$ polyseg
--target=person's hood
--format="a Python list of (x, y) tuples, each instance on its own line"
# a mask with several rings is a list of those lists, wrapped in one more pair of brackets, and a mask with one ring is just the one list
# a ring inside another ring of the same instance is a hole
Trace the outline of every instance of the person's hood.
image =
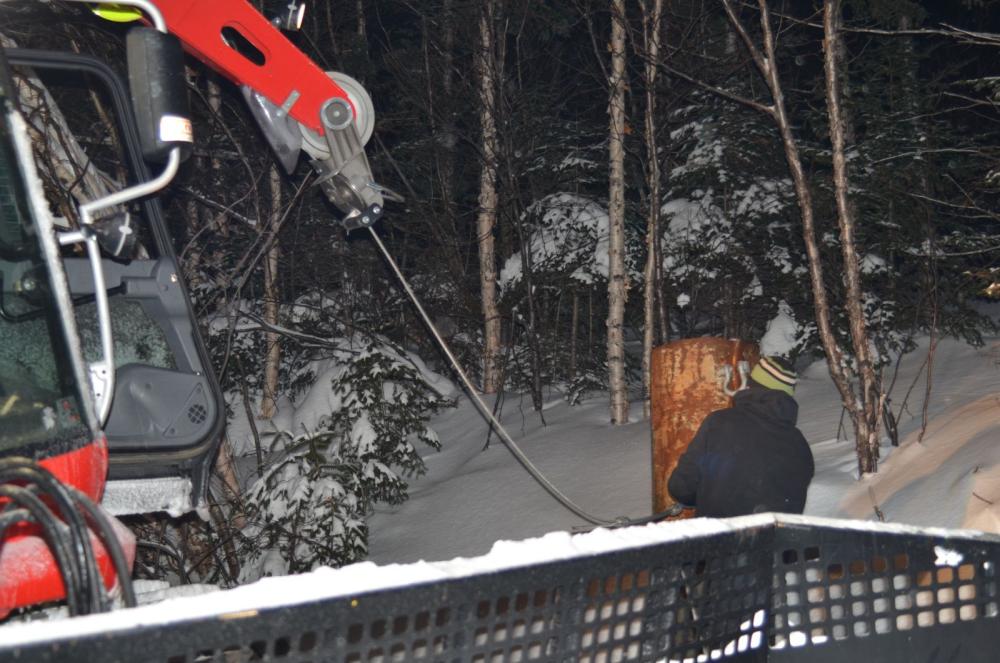
[(794, 398), (781, 391), (764, 388), (752, 387), (735, 393), (733, 402), (735, 407), (749, 412), (764, 419), (771, 420), (789, 426), (795, 426), (797, 422), (798, 405)]

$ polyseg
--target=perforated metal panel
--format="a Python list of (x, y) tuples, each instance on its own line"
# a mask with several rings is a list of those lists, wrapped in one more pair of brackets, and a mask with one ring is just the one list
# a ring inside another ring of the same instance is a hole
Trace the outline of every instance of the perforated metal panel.
[(1000, 540), (949, 539), (811, 526), (779, 524), (517, 569), (261, 611), (251, 610), (210, 618), (22, 648), (15, 653), (29, 660), (165, 661), (171, 663), (202, 661), (336, 661), (366, 663), (405, 661), (497, 663), (532, 661), (588, 663), (802, 660), (807, 661), (993, 661), (999, 644), (995, 568), (1000, 559)]

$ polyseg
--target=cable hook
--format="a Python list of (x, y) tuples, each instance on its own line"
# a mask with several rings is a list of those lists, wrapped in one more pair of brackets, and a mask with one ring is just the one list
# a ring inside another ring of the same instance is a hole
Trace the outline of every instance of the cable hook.
[(723, 378), (722, 389), (726, 396), (732, 397), (737, 393), (748, 388), (749, 372), (749, 363), (745, 360), (741, 360), (737, 362), (737, 369), (739, 377), (739, 383), (735, 389), (730, 388), (730, 384), (733, 376), (733, 366), (726, 364), (721, 370)]

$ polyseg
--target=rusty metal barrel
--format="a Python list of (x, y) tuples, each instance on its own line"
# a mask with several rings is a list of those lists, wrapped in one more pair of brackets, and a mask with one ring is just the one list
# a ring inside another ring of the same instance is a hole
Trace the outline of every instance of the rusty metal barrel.
[[(740, 362), (746, 362), (745, 366), (751, 368), (758, 358), (758, 351), (755, 344), (738, 340), (704, 337), (679, 340), (653, 349), (651, 368), (652, 458), (653, 478), (653, 512), (661, 512), (675, 503), (667, 490), (667, 482), (679, 459), (689, 445), (705, 417), (713, 411), (730, 407), (732, 399), (725, 389), (734, 390), (740, 387)], [(685, 510), (685, 517), (693, 516), (693, 511)]]

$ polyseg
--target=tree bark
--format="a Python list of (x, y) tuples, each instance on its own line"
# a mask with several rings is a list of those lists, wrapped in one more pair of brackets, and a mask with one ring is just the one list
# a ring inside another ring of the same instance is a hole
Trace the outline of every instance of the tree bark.
[(826, 81), (826, 97), (831, 137), (834, 187), (846, 290), (845, 306), (848, 317), (860, 390), (861, 403), (851, 413), (855, 421), (859, 473), (863, 474), (877, 471), (879, 451), (880, 391), (873, 365), (866, 321), (864, 317), (860, 265), (856, 244), (854, 209), (848, 198), (849, 187), (845, 149), (845, 116), (841, 105), (839, 56), (843, 51), (841, 31), (842, 9), (840, 0), (824, 0), (824, 66)]
[(484, 323), (483, 372), (483, 393), (494, 393), (499, 389), (500, 351), (500, 319), (496, 301), (496, 279), (497, 275), (494, 238), (493, 234), (496, 223), (498, 198), (497, 185), (498, 145), (496, 123), (496, 73), (493, 38), (493, 21), (495, 9), (495, 0), (486, 0), (480, 19), (480, 43), (476, 53), (475, 66), (480, 82), (479, 92), (483, 163), (481, 167), (477, 223), (477, 240), (479, 252), (481, 297)]
[(646, 101), (645, 114), (645, 136), (647, 167), (648, 207), (647, 211), (646, 262), (644, 270), (644, 321), (642, 367), (643, 389), (643, 414), (648, 419), (651, 415), (650, 402), (652, 349), (656, 335), (656, 314), (655, 309), (658, 285), (658, 265), (657, 236), (659, 232), (660, 184), (659, 158), (656, 131), (656, 83), (658, 67), (663, 0), (654, 0), (651, 12), (646, 1), (641, 3), (643, 15), (643, 33), (645, 52), (644, 80)]
[(628, 286), (625, 269), (624, 214), (624, 161), (626, 33), (624, 0), (612, 0), (611, 59), (609, 113), (609, 267), (608, 283), (607, 355), (610, 397), (610, 415), (612, 424), (626, 424), (629, 419), (629, 403), (625, 370), (624, 315)]
[[(933, 198), (929, 169), (930, 163), (922, 158), (916, 165), (920, 198), (918, 205), (920, 211), (917, 217), (921, 221), (927, 253), (921, 272), (923, 281), (921, 288), (926, 293), (925, 302), (929, 340), (926, 362), (924, 397), (921, 413), (921, 428), (917, 438), (918, 442), (923, 440), (929, 421), (928, 410), (932, 392), (936, 350), (939, 340), (940, 287), (937, 249), (938, 245), (934, 211), (927, 201)], [(901, 69), (902, 91), (897, 100), (905, 110), (913, 131), (912, 138), (914, 144), (930, 148), (933, 137), (929, 135), (924, 124), (925, 115), (918, 94), (918, 64), (913, 36), (900, 37), (903, 56), (903, 63)], [(899, 18), (898, 28), (902, 33), (915, 28), (913, 18), (904, 11)]]
[(791, 129), (777, 67), (774, 36), (771, 26), (767, 0), (758, 0), (763, 40), (763, 51), (756, 46), (734, 8), (731, 0), (722, 0), (724, 8), (731, 24), (748, 51), (755, 66), (764, 80), (772, 97), (772, 104), (767, 106), (754, 102), (749, 105), (768, 114), (778, 128), (799, 206), (818, 333), (822, 344), (831, 376), (842, 400), (843, 406), (855, 421), (858, 410), (843, 353), (837, 343), (832, 326), (823, 266), (816, 235), (812, 193), (803, 168), (797, 143)]
[[(206, 78), (206, 95), (208, 103), (214, 117), (221, 127), (222, 120), (222, 90), (214, 72), (209, 72)], [(214, 216), (212, 221), (216, 226), (221, 236), (225, 238), (230, 235), (229, 222), (229, 216), (225, 210), (219, 210)], [(222, 162), (215, 154), (210, 157), (210, 164), (214, 182), (220, 181), (223, 169)]]
[(454, 235), (458, 237), (458, 227), (456, 221), (454, 182), (455, 176), (456, 146), (458, 142), (454, 106), (454, 97), (455, 21), (454, 0), (444, 0), (442, 5), (441, 48), (441, 78), (442, 102), (439, 106), (441, 119), (437, 129), (438, 138), (435, 142), (437, 174), (444, 216), (447, 222), (447, 226)]
[(670, 316), (668, 311), (666, 285), (662, 266), (663, 262), (663, 239), (662, 234), (658, 232), (654, 238), (654, 244), (653, 248), (655, 257), (654, 279), (656, 284), (655, 297), (655, 304), (658, 323), (656, 331), (655, 344), (670, 342)]
[[(262, 419), (270, 419), (276, 414), (276, 400), (278, 391), (281, 354), (280, 334), (268, 330), (265, 334), (266, 344), (266, 352), (263, 389), (260, 415)], [(272, 328), (276, 328), (279, 322), (278, 317), (279, 310), (278, 273), (280, 253), (280, 246), (277, 241), (273, 241), (267, 253), (264, 266), (264, 321)], [(270, 217), (270, 229), (273, 234), (277, 232), (282, 214), (281, 175), (276, 165), (272, 165), (269, 174), (269, 191), (271, 200)]]
[(568, 371), (568, 380), (574, 380), (576, 373), (578, 336), (579, 318), (579, 290), (574, 287), (572, 293), (572, 314), (570, 344), (570, 351)]
[[(73, 200), (59, 200), (59, 214), (68, 219), (75, 219), (78, 205), (103, 197), (121, 188), (122, 184), (106, 173), (97, 168), (72, 132), (62, 111), (41, 80), (29, 69), (24, 69), (24, 77), (15, 77), (14, 83), (40, 172), (44, 176), (50, 178), (58, 188), (67, 191)], [(18, 43), (5, 35), (0, 35), (0, 47), (17, 47)]]

